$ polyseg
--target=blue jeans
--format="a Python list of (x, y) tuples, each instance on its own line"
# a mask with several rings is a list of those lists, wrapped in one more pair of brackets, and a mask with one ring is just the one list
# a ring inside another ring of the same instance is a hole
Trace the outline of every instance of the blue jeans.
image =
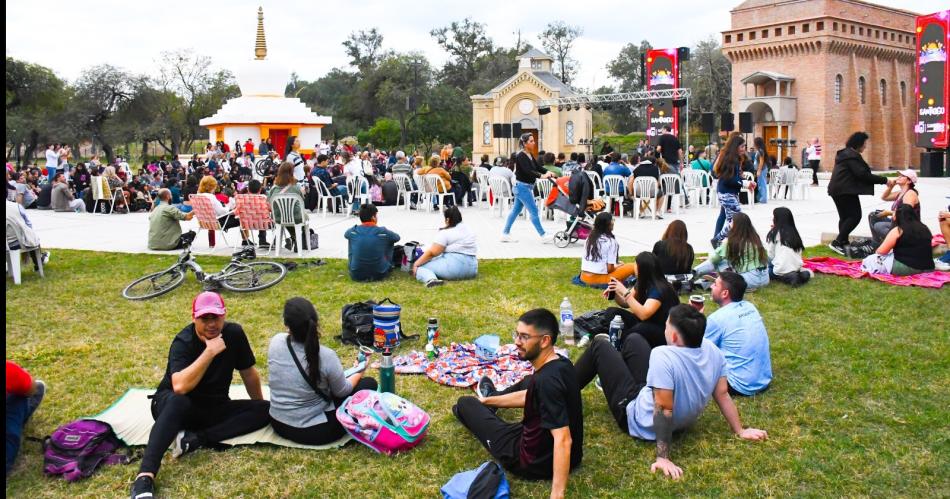
[(726, 217), (724, 208), (720, 207), (720, 211), (717, 220), (714, 232), (714, 237), (718, 235), (722, 231), (723, 225), (724, 227)]
[(14, 395), (6, 395), (6, 473), (9, 474), (21, 445), (22, 439), (23, 429), (26, 423), (38, 406), (42, 400), (44, 392), (39, 392), (31, 397), (26, 397)]
[(475, 256), (458, 253), (451, 253), (445, 252), (419, 267), (416, 272), (416, 279), (424, 284), (434, 279), (449, 280), (458, 280), (475, 278), (477, 275), (478, 264)]
[(56, 174), (58, 170), (56, 167), (51, 167), (47, 166), (48, 174), (48, 179), (50, 183), (52, 183)]
[[(768, 267), (751, 270), (740, 274), (746, 282), (749, 290), (756, 289), (768, 285), (770, 281)], [(731, 265), (728, 261), (724, 259), (717, 265), (712, 264), (711, 260), (707, 259), (695, 268), (695, 276), (700, 276), (710, 274), (713, 272), (720, 272), (732, 269)]]
[(516, 181), (514, 188), (514, 203), (511, 211), (507, 219), (503, 232), (505, 234), (509, 234), (512, 225), (523, 209), (527, 209), (531, 221), (539, 235), (544, 236), (545, 232), (541, 224), (537, 207), (533, 193), (533, 185), (518, 181)]
[(944, 255), (939, 258), (939, 259), (942, 263), (946, 263), (950, 264), (950, 251), (947, 251)]
[(763, 168), (761, 173), (756, 180), (757, 184), (756, 189), (756, 202), (763, 204), (766, 204), (768, 199), (768, 168)]
[(735, 213), (739, 213), (741, 211), (741, 207), (738, 195), (730, 193), (719, 193), (718, 196), (725, 222), (722, 228), (713, 238), (718, 242), (720, 242), (725, 239), (732, 225), (732, 219)]

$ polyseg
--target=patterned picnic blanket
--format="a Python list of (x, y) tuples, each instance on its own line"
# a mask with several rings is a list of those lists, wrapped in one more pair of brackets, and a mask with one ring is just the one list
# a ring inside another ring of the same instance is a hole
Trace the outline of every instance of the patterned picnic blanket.
[(846, 261), (830, 257), (816, 257), (805, 259), (802, 266), (813, 271), (859, 279), (865, 277), (869, 277), (889, 284), (901, 286), (916, 286), (928, 288), (940, 288), (945, 284), (950, 282), (950, 272), (935, 271), (909, 276), (896, 276), (888, 274), (869, 274), (861, 270), (861, 261)]

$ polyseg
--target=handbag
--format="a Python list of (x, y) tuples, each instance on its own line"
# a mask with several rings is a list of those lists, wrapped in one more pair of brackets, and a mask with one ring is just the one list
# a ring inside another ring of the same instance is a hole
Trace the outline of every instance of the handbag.
[(301, 363), (296, 354), (291, 342), (291, 337), (288, 333), (286, 340), (288, 348), (296, 366), (308, 385), (314, 390), (316, 394), (329, 403), (333, 403), (333, 400), (313, 383), (308, 374), (303, 368)]

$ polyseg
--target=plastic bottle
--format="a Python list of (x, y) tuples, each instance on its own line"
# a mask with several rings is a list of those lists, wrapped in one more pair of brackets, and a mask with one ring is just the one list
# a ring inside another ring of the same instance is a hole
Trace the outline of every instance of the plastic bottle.
[(622, 319), (619, 315), (615, 315), (615, 317), (611, 320), (608, 333), (611, 343), (614, 347), (619, 349), (619, 343), (620, 337), (623, 331), (624, 323)]
[(426, 336), (427, 342), (425, 349), (427, 358), (433, 361), (438, 355), (438, 351), (437, 344), (439, 336), (439, 329), (438, 318), (432, 317), (428, 319)]
[(386, 348), (383, 352), (380, 367), (380, 378), (379, 391), (384, 392), (395, 393), (395, 367), (390, 349)]
[(564, 339), (565, 344), (574, 344), (574, 334), (573, 325), (574, 316), (571, 303), (567, 297), (564, 298), (560, 305), (560, 327), (559, 336)]

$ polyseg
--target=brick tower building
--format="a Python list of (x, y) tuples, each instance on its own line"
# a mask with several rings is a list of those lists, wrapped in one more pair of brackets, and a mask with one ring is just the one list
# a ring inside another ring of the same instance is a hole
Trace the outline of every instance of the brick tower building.
[[(914, 146), (913, 124), (916, 116), (914, 97), (915, 13), (856, 0), (747, 0), (731, 11), (731, 29), (722, 33), (723, 54), (732, 62), (733, 113), (752, 112), (756, 135), (764, 138), (771, 154), (780, 160), (788, 155), (799, 165), (802, 151), (813, 138), (819, 138), (823, 149), (821, 171), (831, 171), (836, 151), (843, 148), (848, 136), (855, 131), (865, 131), (871, 136), (864, 156), (873, 169), (918, 166), (920, 149)], [(783, 143), (782, 139), (797, 142), (793, 146)]]

